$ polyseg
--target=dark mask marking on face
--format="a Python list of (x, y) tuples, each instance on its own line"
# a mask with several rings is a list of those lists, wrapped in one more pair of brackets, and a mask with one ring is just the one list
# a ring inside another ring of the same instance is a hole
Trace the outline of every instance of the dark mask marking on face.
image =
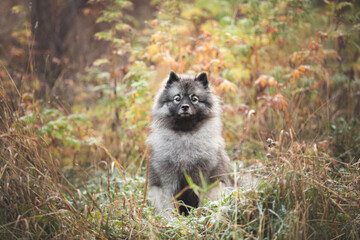
[[(175, 72), (171, 72), (165, 88), (159, 99), (160, 106), (166, 105), (170, 113), (170, 115), (163, 118), (168, 127), (176, 131), (184, 131), (184, 132), (197, 130), (206, 120), (212, 117), (212, 113), (211, 109), (213, 106), (213, 101), (212, 94), (208, 86), (208, 81), (206, 73), (200, 73), (197, 77), (185, 75), (178, 75)], [(195, 95), (197, 100), (192, 102), (191, 97)], [(177, 92), (175, 91), (180, 91), (175, 95), (171, 95)]]

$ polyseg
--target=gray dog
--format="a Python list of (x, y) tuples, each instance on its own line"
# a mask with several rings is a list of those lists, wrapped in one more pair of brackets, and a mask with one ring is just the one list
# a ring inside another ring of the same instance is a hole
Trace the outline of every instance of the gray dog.
[[(206, 72), (201, 73), (197, 76), (181, 75), (171, 72), (164, 87), (158, 93), (153, 107), (152, 116), (151, 133), (147, 140), (152, 148), (149, 170), (149, 197), (151, 202), (155, 207), (157, 211), (174, 208), (173, 198), (177, 196), (176, 201), (183, 204), (179, 207), (180, 213), (189, 214), (189, 207), (198, 207), (200, 200), (192, 189), (187, 188), (188, 183), (183, 173), (191, 177), (194, 183), (201, 186), (200, 171), (209, 185), (218, 180), (226, 186), (231, 180), (228, 174), (229, 159), (225, 150), (225, 144), (222, 135), (221, 109), (216, 96), (211, 93)], [(219, 195), (219, 184), (207, 192), (207, 197), (214, 201)]]

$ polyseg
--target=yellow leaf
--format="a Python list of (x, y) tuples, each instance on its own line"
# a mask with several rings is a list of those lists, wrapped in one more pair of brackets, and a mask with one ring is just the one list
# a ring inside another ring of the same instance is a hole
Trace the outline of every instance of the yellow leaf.
[(156, 32), (156, 33), (152, 35), (151, 40), (152, 41), (156, 43), (160, 41), (165, 39), (164, 33), (160, 31)]
[(157, 44), (153, 44), (149, 46), (148, 49), (149, 56), (152, 57), (156, 55), (158, 52), (159, 54), (159, 46)]
[(271, 87), (276, 85), (277, 83), (277, 82), (274, 77), (270, 77), (268, 80), (268, 85)]
[(291, 77), (293, 79), (299, 80), (300, 78), (300, 71), (295, 69), (296, 70), (292, 70)]
[(177, 26), (173, 28), (174, 32), (180, 35), (184, 35), (187, 36), (191, 35), (191, 28), (190, 30), (189, 26), (185, 25), (180, 25), (182, 26)]
[(216, 89), (218, 93), (219, 92), (222, 93), (226, 93), (231, 91), (235, 93), (236, 91), (237, 93), (237, 86), (233, 83), (228, 80), (224, 79), (223, 80)]
[(91, 11), (90, 8), (84, 8), (82, 11), (85, 16), (89, 15)]
[(281, 94), (279, 94), (281, 93), (277, 94), (271, 99), (271, 103), (273, 107), (279, 110), (285, 110), (283, 109), (287, 108), (288, 104), (285, 97)]
[(304, 72), (308, 71), (312, 71), (311, 70), (309, 66), (302, 65), (298, 67), (298, 69), (299, 71), (304, 73)]
[(105, 64), (109, 64), (110, 63), (108, 59), (103, 58), (101, 59), (96, 59), (93, 63), (94, 66), (99, 66)]
[(255, 87), (265, 88), (267, 84), (267, 77), (265, 75), (261, 75), (255, 82)]
[(152, 27), (153, 27), (159, 24), (159, 20), (152, 20), (150, 24)]

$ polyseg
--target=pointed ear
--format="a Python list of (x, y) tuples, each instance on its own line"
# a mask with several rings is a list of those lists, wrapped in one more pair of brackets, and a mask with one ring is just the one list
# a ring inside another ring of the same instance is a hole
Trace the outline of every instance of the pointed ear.
[(195, 79), (195, 81), (199, 81), (205, 88), (208, 88), (208, 80), (207, 73), (205, 72), (201, 72)]
[(176, 82), (180, 80), (179, 76), (174, 72), (172, 70), (169, 75), (168, 81), (167, 82), (166, 87), (170, 86), (173, 82)]

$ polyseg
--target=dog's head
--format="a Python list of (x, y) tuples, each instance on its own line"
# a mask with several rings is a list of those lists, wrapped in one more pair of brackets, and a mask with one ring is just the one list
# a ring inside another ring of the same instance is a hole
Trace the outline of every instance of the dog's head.
[(186, 131), (194, 130), (202, 122), (209, 118), (213, 115), (213, 107), (215, 103), (215, 99), (210, 89), (207, 74), (203, 72), (196, 76), (177, 74), (175, 72), (171, 72), (167, 80), (166, 84), (158, 98), (153, 113), (153, 117), (161, 120), (169, 127), (175, 130)]

